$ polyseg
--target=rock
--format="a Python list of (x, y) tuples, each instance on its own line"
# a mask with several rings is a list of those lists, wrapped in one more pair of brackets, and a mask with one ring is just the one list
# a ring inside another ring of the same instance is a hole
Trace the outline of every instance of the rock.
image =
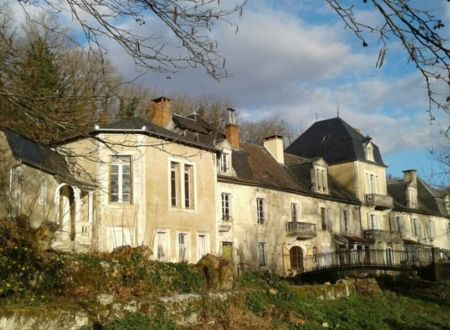
[(97, 295), (96, 299), (99, 304), (105, 306), (105, 305), (109, 305), (113, 303), (114, 299), (113, 295), (109, 294), (100, 294), (98, 295)]
[(332, 284), (328, 281), (323, 284), (325, 285), (330, 285)]
[(322, 325), (322, 327), (327, 328), (329, 328), (329, 324), (327, 322), (323, 322)]
[(276, 289), (270, 288), (269, 287), (268, 292), (270, 295), (276, 295), (278, 292)]
[(197, 263), (197, 267), (198, 271), (204, 274), (206, 282), (206, 290), (231, 290), (233, 286), (234, 272), (232, 264), (228, 261), (222, 258), (215, 256), (211, 254), (207, 254)]
[(379, 286), (377, 281), (373, 278), (368, 278), (364, 279), (356, 279), (355, 282), (355, 288), (357, 293), (361, 295), (372, 296), (381, 294), (382, 292)]

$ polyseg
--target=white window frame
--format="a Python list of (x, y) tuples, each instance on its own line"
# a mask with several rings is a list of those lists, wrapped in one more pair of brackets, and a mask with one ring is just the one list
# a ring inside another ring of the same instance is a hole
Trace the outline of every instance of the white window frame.
[(344, 209), (343, 211), (342, 209), (342, 220), (343, 226), (342, 231), (346, 233), (350, 232), (349, 227), (350, 227), (350, 223), (349, 218), (350, 212), (348, 210)]
[(222, 221), (230, 221), (231, 219), (231, 195), (230, 193), (222, 192), (221, 195), (221, 207)]
[(379, 222), (379, 216), (376, 214), (370, 213), (369, 216), (368, 220), (369, 222), (368, 224), (370, 229), (376, 230), (380, 229)]
[[(197, 248), (197, 260), (199, 260), (207, 254), (210, 253), (210, 242), (209, 233), (202, 232), (198, 232), (197, 235), (197, 242), (196, 240)], [(200, 244), (201, 240), (200, 239), (201, 236), (204, 237), (205, 241), (204, 239), (205, 246), (204, 247), (204, 251), (202, 251)]]
[(259, 198), (256, 198), (257, 224), (264, 224), (266, 220), (265, 213), (265, 199), (263, 198), (257, 197)]
[[(168, 160), (168, 188), (168, 205), (170, 210), (174, 210), (195, 211), (197, 208), (197, 182), (196, 163), (178, 159), (170, 157)], [(172, 163), (176, 163), (178, 166), (178, 180), (176, 181), (177, 193), (179, 192), (179, 195), (176, 196), (176, 207), (172, 203)], [(190, 186), (192, 190), (191, 195), (190, 193), (191, 198), (189, 207), (186, 206), (186, 197), (185, 174), (186, 166), (191, 166), (191, 170), (192, 176)]]
[[(188, 262), (190, 261), (191, 251), (191, 245), (190, 234), (189, 232), (181, 231), (177, 231), (176, 241), (177, 261), (180, 262)], [(183, 246), (180, 243), (180, 239), (182, 236), (184, 241)], [(184, 251), (182, 255), (181, 250), (184, 245)]]
[[(132, 156), (127, 154), (128, 155), (122, 154), (116, 155), (111, 155), (109, 185), (110, 185), (109, 190), (109, 199), (110, 203), (132, 203), (133, 190), (132, 169)], [(128, 200), (124, 200), (125, 194), (123, 190), (124, 186), (124, 175), (127, 175), (124, 172), (124, 167), (129, 165), (129, 184), (130, 188)], [(113, 194), (112, 190), (113, 188), (112, 184), (113, 180), (112, 177), (117, 173), (113, 173), (113, 166), (117, 166), (118, 170), (117, 175), (117, 184), (118, 188), (117, 195), (117, 200), (113, 200)], [(121, 160), (121, 159), (128, 158), (128, 163)]]
[[(167, 262), (168, 261), (170, 261), (171, 245), (170, 231), (166, 229), (157, 229), (155, 230), (154, 249), (155, 252), (154, 256), (155, 260)], [(164, 246), (166, 249), (165, 254), (161, 259), (159, 256), (159, 246), (158, 248), (159, 242), (159, 233), (164, 234), (166, 237), (166, 242), (164, 242)]]
[(219, 163), (219, 172), (225, 174), (229, 174), (231, 171), (231, 153), (229, 152), (223, 151), (220, 156)]

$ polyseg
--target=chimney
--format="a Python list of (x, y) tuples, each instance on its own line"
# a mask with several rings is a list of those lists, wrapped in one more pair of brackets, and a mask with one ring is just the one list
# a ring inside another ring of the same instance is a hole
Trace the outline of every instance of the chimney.
[(164, 97), (160, 97), (152, 100), (150, 112), (150, 122), (158, 126), (170, 129), (172, 122), (172, 118), (171, 99)]
[(416, 171), (415, 169), (411, 169), (409, 170), (405, 170), (403, 171), (404, 175), (404, 181), (407, 182), (411, 182), (417, 185), (417, 178)]
[(283, 141), (282, 136), (278, 135), (271, 135), (273, 136), (266, 137), (264, 140), (264, 147), (275, 159), (278, 163), (284, 164), (284, 154)]
[(230, 108), (227, 109), (228, 113), (228, 123), (225, 127), (225, 135), (228, 141), (233, 149), (239, 149), (240, 147), (239, 127), (236, 123), (236, 114), (234, 109)]

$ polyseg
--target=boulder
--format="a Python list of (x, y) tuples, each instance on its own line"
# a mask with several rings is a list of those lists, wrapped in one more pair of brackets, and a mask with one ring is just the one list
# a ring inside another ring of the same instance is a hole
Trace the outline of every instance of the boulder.
[(211, 254), (207, 254), (197, 263), (197, 267), (198, 271), (202, 273), (205, 277), (206, 287), (207, 290), (230, 290), (233, 286), (234, 272), (232, 264), (229, 261)]
[(382, 293), (377, 281), (373, 278), (367, 278), (365, 279), (356, 279), (355, 282), (355, 288), (357, 293), (361, 295), (372, 296), (378, 295)]

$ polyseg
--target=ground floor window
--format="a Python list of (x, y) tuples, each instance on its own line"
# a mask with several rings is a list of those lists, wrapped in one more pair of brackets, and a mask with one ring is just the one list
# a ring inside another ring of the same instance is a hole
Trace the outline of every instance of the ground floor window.
[(108, 236), (109, 250), (112, 251), (116, 248), (122, 246), (128, 245), (133, 246), (132, 242), (133, 240), (133, 236), (131, 228), (127, 227), (112, 227), (108, 228)]
[(208, 234), (204, 233), (199, 233), (197, 237), (197, 243), (198, 259), (200, 259), (208, 253), (209, 253), (209, 238)]
[(222, 257), (227, 260), (232, 261), (233, 259), (233, 243), (231, 242), (222, 242)]
[(303, 254), (301, 248), (297, 246), (295, 246), (291, 248), (289, 252), (290, 256), (290, 261), (291, 269), (296, 269), (298, 270), (303, 268)]
[(259, 242), (258, 245), (258, 253), (259, 263), (259, 267), (265, 267), (266, 265), (266, 243), (264, 242)]
[(156, 232), (155, 241), (155, 248), (154, 248), (157, 260), (164, 261), (168, 261), (169, 259), (169, 233), (166, 231), (158, 231)]

